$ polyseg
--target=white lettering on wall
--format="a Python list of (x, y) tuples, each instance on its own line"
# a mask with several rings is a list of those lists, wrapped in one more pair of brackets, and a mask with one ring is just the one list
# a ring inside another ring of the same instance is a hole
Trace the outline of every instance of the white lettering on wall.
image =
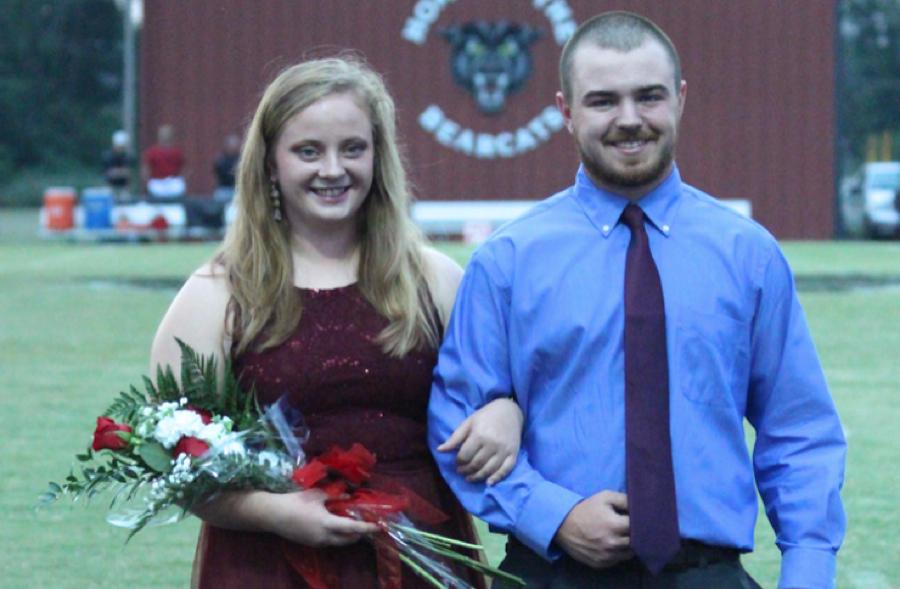
[(422, 45), (426, 42), (428, 33), (431, 26), (438, 18), (442, 10), (449, 4), (456, 0), (420, 0), (414, 5), (412, 14), (405, 22), (402, 31), (402, 37), (407, 40), (418, 45)]
[(525, 125), (517, 129), (494, 134), (478, 132), (464, 127), (447, 116), (438, 105), (430, 105), (419, 115), (419, 125), (440, 143), (456, 151), (481, 159), (510, 158), (530, 151), (549, 140), (553, 133), (563, 128), (564, 124), (563, 118), (555, 106), (548, 106)]
[(533, 6), (544, 13), (544, 14), (551, 23), (553, 27), (554, 38), (557, 44), (561, 46), (568, 40), (577, 28), (577, 24), (573, 17), (573, 12), (566, 0), (533, 0)]

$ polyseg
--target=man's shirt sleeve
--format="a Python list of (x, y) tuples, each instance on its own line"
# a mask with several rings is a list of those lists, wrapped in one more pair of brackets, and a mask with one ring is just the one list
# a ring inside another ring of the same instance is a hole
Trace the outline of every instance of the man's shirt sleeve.
[[(476, 255), (469, 264), (458, 292), (456, 303), (440, 353), (429, 404), (429, 444), (444, 477), (465, 507), (492, 526), (513, 534), (534, 551), (548, 559), (553, 559), (561, 553), (552, 544), (553, 537), (568, 513), (583, 497), (548, 480), (530, 465), (526, 450), (520, 450), (515, 468), (504, 480), (489, 488), (483, 483), (469, 483), (455, 469), (455, 452), (443, 453), (435, 449), (466, 417), (491, 400), (514, 395), (513, 376), (509, 352), (510, 291), (508, 282), (493, 262), (485, 255)], [(539, 427), (552, 427), (552, 424), (538, 424)]]
[(828, 588), (834, 585), (836, 553), (843, 539), (846, 523), (840, 492), (843, 480), (846, 445), (842, 429), (821, 368), (794, 286), (790, 268), (776, 247), (763, 270), (752, 337), (752, 363), (747, 415), (757, 434), (754, 450), (754, 466), (759, 490), (782, 553), (782, 568), (778, 587)]

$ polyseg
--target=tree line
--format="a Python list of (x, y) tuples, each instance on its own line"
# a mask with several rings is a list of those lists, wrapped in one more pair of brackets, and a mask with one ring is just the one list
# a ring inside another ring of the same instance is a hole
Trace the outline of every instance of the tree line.
[(40, 194), (11, 196), (19, 179), (29, 175), (63, 177), (69, 174), (83, 177), (93, 172), (99, 176), (100, 154), (109, 143), (111, 133), (121, 124), (122, 50), (122, 16), (113, 0), (2, 0), (0, 11), (0, 204), (23, 204), (21, 200), (39, 200)]

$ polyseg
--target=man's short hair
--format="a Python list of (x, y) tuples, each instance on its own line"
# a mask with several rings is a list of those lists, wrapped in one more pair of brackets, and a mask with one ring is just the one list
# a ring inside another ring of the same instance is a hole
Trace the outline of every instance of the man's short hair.
[(579, 26), (564, 46), (560, 62), (560, 81), (563, 94), (567, 102), (571, 103), (572, 99), (571, 79), (574, 56), (578, 47), (583, 43), (588, 42), (602, 48), (625, 52), (638, 48), (648, 39), (656, 40), (661, 44), (673, 63), (675, 88), (676, 92), (681, 82), (681, 68), (679, 55), (671, 40), (660, 27), (645, 17), (625, 11), (613, 11), (600, 14), (586, 21)]

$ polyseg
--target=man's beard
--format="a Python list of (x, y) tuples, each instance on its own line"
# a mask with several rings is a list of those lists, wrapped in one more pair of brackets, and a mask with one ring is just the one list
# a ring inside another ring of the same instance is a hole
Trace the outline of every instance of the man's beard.
[[(603, 186), (613, 190), (617, 188), (630, 189), (651, 185), (661, 179), (668, 169), (674, 158), (675, 136), (661, 145), (661, 149), (654, 159), (641, 165), (622, 168), (610, 164), (608, 160), (601, 155), (586, 149), (576, 134), (576, 143), (580, 158), (589, 176), (596, 182)], [(653, 139), (659, 141), (660, 137), (657, 133)]]

